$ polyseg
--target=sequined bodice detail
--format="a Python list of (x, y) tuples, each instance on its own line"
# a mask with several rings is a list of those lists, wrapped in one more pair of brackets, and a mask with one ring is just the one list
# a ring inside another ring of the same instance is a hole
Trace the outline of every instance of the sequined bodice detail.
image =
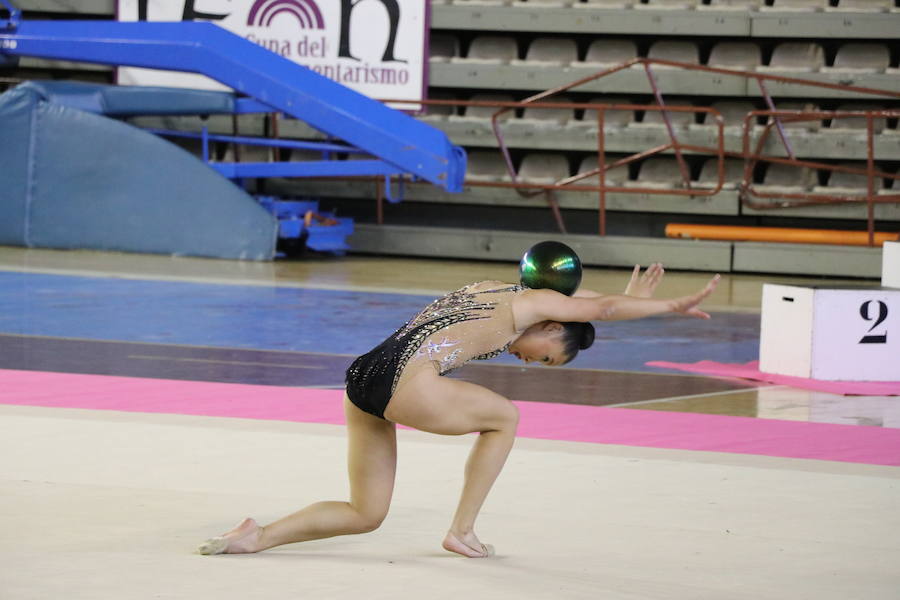
[[(514, 294), (523, 290), (522, 286), (497, 283), (498, 288), (476, 289), (488, 282), (483, 282), (470, 285), (450, 293), (434, 301), (397, 331), (393, 336), (393, 340), (404, 345), (392, 392), (408, 362), (426, 359), (438, 364), (441, 376), (471, 360), (485, 360), (496, 357), (508, 349), (510, 342), (506, 340), (512, 330), (510, 301)], [(503, 304), (507, 305), (502, 317), (510, 322), (501, 324), (490, 323), (498, 318), (497, 309)], [(499, 347), (489, 343), (499, 339), (507, 342)], [(481, 321), (468, 327), (457, 327), (462, 323)]]

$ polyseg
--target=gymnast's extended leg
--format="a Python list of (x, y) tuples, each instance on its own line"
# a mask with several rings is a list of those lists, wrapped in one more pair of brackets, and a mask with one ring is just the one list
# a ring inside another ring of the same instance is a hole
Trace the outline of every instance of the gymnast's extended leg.
[(220, 537), (209, 540), (197, 549), (204, 554), (256, 552), (284, 544), (373, 531), (379, 527), (388, 512), (393, 490), (396, 468), (396, 433), (394, 424), (365, 413), (351, 403), (345, 396), (344, 403), (349, 441), (348, 454), (348, 467), (350, 483), (350, 502), (326, 501), (316, 503), (263, 527), (259, 527), (253, 519), (246, 519), (234, 529)]
[(491, 552), (491, 548), (482, 544), (474, 532), (474, 523), (488, 493), (503, 467), (514, 442), (518, 419), (518, 410), (514, 404), (504, 397), (478, 385), (437, 376), (434, 372), (425, 371), (411, 379), (392, 399), (385, 414), (392, 421), (427, 432), (445, 435), (459, 435), (476, 432), (480, 434), (473, 447), (466, 464), (464, 484), (457, 510), (443, 544), (445, 549), (470, 557), (487, 557)]

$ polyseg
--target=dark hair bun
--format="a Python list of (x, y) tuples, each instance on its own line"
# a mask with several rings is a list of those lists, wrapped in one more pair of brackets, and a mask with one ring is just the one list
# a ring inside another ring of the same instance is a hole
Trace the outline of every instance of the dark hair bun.
[(582, 328), (579, 343), (579, 349), (583, 350), (589, 348), (593, 343), (595, 339), (595, 328), (591, 323), (587, 322), (582, 324)]

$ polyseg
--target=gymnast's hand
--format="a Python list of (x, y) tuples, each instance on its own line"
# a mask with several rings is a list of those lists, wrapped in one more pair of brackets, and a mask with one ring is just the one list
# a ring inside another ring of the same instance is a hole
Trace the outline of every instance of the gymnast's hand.
[(670, 304), (670, 312), (683, 314), (687, 316), (704, 319), (710, 319), (710, 315), (696, 307), (715, 290), (722, 276), (717, 274), (710, 280), (704, 288), (695, 294), (669, 300)]
[(631, 278), (624, 292), (624, 295), (636, 297), (647, 298), (653, 297), (654, 291), (663, 278), (664, 270), (661, 263), (652, 263), (642, 274), (640, 265), (635, 265)]

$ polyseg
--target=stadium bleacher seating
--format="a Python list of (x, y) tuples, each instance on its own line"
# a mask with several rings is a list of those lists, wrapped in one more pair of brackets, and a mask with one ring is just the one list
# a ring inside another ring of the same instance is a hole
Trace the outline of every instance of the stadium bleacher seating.
[(826, 7), (825, 11), (846, 12), (888, 12), (895, 6), (893, 0), (839, 0), (838, 5), (833, 7)]
[(772, 7), (763, 6), (763, 10), (783, 11), (817, 11), (824, 10), (829, 4), (828, 0), (773, 0)]
[(807, 192), (812, 188), (817, 177), (816, 171), (808, 167), (799, 167), (778, 163), (769, 163), (766, 169), (763, 183), (756, 185), (756, 191), (771, 194), (794, 194)]
[[(727, 158), (724, 162), (723, 182), (722, 187), (723, 190), (736, 190), (743, 178), (745, 167), (744, 161), (737, 159)], [(710, 189), (714, 188), (718, 183), (719, 179), (718, 170), (718, 160), (714, 158), (708, 159), (703, 163), (699, 178), (693, 185), (699, 188)]]
[(727, 41), (717, 43), (711, 50), (707, 65), (711, 67), (752, 71), (762, 64), (761, 50), (758, 44), (751, 42), (740, 42)]
[(514, 4), (523, 6), (527, 3), (530, 7), (539, 6), (570, 6), (574, 0), (515, 0)]
[(600, 69), (626, 62), (638, 56), (637, 45), (633, 42), (628, 40), (608, 39), (599, 39), (592, 42), (588, 48), (582, 65), (588, 67)]
[(489, 181), (493, 182), (506, 181), (511, 181), (511, 177), (501, 154), (496, 151), (473, 151), (469, 153), (466, 178), (475, 181)]
[[(485, 106), (462, 106), (460, 115), (451, 115), (448, 120), (455, 121), (464, 121), (489, 122), (492, 116), (498, 109), (497, 107)], [(506, 94), (474, 94), (468, 100), (475, 102), (515, 102), (513, 96)], [(498, 119), (502, 122), (514, 117), (515, 113), (511, 111), (498, 116)]]
[(860, 43), (848, 43), (843, 45), (838, 49), (832, 66), (823, 68), (823, 72), (846, 73), (883, 73), (890, 67), (890, 52), (886, 44)]
[[(783, 128), (786, 129), (804, 131), (817, 131), (820, 127), (822, 121), (814, 120), (793, 120), (787, 118), (783, 120)], [(814, 112), (818, 111), (820, 107), (813, 103), (809, 102), (780, 102), (777, 106), (778, 110), (804, 112)]]
[(565, 156), (557, 153), (533, 153), (526, 155), (523, 159), (518, 171), (519, 180), (526, 183), (553, 184), (570, 176), (569, 164)]
[[(624, 110), (604, 110), (604, 130), (616, 129), (627, 126), (635, 121), (634, 111)], [(597, 110), (588, 108), (584, 112), (581, 121), (571, 121), (570, 125), (590, 127), (597, 128)], [(591, 97), (588, 101), (591, 103), (612, 105), (619, 104), (627, 105), (632, 103), (629, 98), (617, 96), (609, 96), (605, 97)]]
[(562, 66), (577, 61), (578, 56), (576, 43), (573, 39), (550, 38), (539, 38), (530, 43), (524, 60), (512, 60), (513, 64), (545, 66)]
[[(733, 135), (740, 132), (744, 126), (746, 114), (758, 108), (750, 100), (726, 101), (714, 101), (710, 106), (721, 113), (726, 131)], [(704, 120), (700, 123), (691, 124), (690, 127), (696, 129), (706, 129), (711, 130), (717, 126), (715, 120), (701, 113), (700, 117)]]
[[(900, 15), (899, 0), (432, 0), (429, 51), (430, 98), (510, 103), (642, 57), (769, 75), (888, 90), (900, 95), (900, 53), (897, 49)], [(596, 111), (525, 107), (503, 113), (500, 125), (522, 181), (546, 182), (597, 168)], [(742, 153), (744, 116), (751, 110), (768, 108), (755, 79), (655, 66), (651, 69), (668, 106), (712, 107), (724, 116), (726, 151)], [(489, 121), (496, 107), (430, 106), (419, 117), (444, 131), (469, 152), (468, 181), (511, 182)], [(866, 155), (865, 118), (839, 118), (782, 123), (789, 145), (798, 158), (860, 167)], [(725, 160), (725, 184), (717, 196), (705, 199), (672, 195), (610, 194), (611, 210), (716, 215), (778, 217), (777, 209), (762, 212), (746, 208), (736, 194), (746, 165), (741, 158)], [(900, 96), (884, 97), (769, 80), (765, 83), (778, 110), (900, 110)], [(759, 161), (753, 190), (764, 193), (842, 193), (863, 188), (862, 175), (812, 170)], [(660, 111), (617, 111), (605, 112), (604, 131), (608, 162), (670, 141)], [(541, 102), (657, 104), (642, 66), (638, 65), (548, 98)], [(681, 168), (671, 153), (606, 172), (607, 185), (685, 190)], [(110, 81), (113, 74), (108, 68), (30, 59), (19, 68), (26, 76)], [(874, 153), (880, 169), (891, 174), (900, 170), (900, 118), (875, 118)], [(701, 113), (668, 112), (680, 142), (700, 146), (715, 145), (714, 119)], [(717, 177), (715, 158), (685, 152), (694, 178), (691, 188), (711, 190)], [(511, 206), (516, 191), (478, 185), (467, 190), (464, 203)], [(863, 219), (864, 211), (845, 213), (833, 208), (809, 207), (790, 211), (791, 218), (832, 218)], [(559, 193), (561, 206), (596, 211), (596, 192)], [(280, 135), (321, 140), (323, 135), (288, 120), (280, 122)], [(782, 157), (788, 154), (778, 133), (771, 130), (764, 151)], [(261, 116), (239, 117), (241, 132), (265, 131)], [(93, 15), (113, 14), (110, 0), (85, 0)], [(165, 122), (174, 128), (198, 130), (201, 121), (172, 117)], [(892, 205), (878, 205), (880, 218), (900, 223), (900, 210)], [(879, 194), (900, 192), (900, 183), (887, 179), (876, 184)], [(210, 130), (230, 134), (231, 120), (209, 119)], [(766, 117), (756, 119), (753, 136), (761, 133)], [(39, 11), (54, 3), (36, 0)], [(243, 159), (257, 150), (242, 148)], [(344, 190), (355, 185), (330, 183)], [(593, 175), (582, 183), (597, 183)]]
[[(900, 186), (896, 179), (888, 178), (884, 180), (884, 184), (878, 193), (884, 195), (892, 194), (893, 195), (900, 195)], [(884, 165), (880, 165), (882, 171), (894, 175), (900, 175), (900, 169), (896, 166)]]
[(710, 10), (747, 10), (758, 9), (764, 2), (764, 0), (711, 0), (710, 4), (708, 5)]
[[(649, 127), (660, 128), (666, 127), (662, 110), (648, 110), (644, 112), (643, 120), (640, 122), (633, 122), (629, 126), (643, 128)], [(678, 128), (686, 128), (695, 122), (695, 113), (684, 111), (666, 111), (672, 126)], [(685, 100), (666, 101), (666, 106), (693, 106), (692, 102)]]
[[(433, 125), (438, 125), (452, 116), (456, 114), (457, 110), (455, 106), (447, 104), (427, 104), (423, 113), (421, 119)], [(429, 100), (456, 100), (456, 95), (445, 93), (437, 93), (430, 96)]]
[[(857, 173), (850, 173), (836, 170), (830, 171), (827, 177), (827, 185), (823, 186), (814, 186), (813, 191), (817, 193), (834, 194), (843, 194), (860, 196), (864, 196), (868, 190), (868, 179), (865, 175)], [(866, 169), (866, 163), (862, 162), (849, 162), (847, 163), (840, 163), (836, 166), (858, 169)], [(876, 192), (883, 188), (884, 182), (882, 178), (878, 177), (873, 180)]]
[(701, 3), (700, 0), (648, 0), (646, 4), (638, 4), (634, 7), (641, 9), (656, 10), (687, 10), (695, 8), (699, 4)]
[[(621, 166), (607, 170), (605, 176), (605, 182), (608, 187), (621, 187), (629, 178), (629, 174), (627, 166)], [(584, 157), (580, 163), (577, 173), (579, 174), (591, 172), (598, 169), (598, 154), (592, 154)], [(599, 185), (600, 181), (599, 173), (579, 180), (576, 183), (580, 185)]]
[[(690, 41), (680, 40), (664, 40), (653, 43), (648, 52), (647, 57), (653, 59), (660, 59), (692, 64), (700, 64), (699, 55), (699, 50), (696, 44)], [(656, 68), (664, 68), (667, 66), (661, 65)]]
[(637, 3), (637, 0), (586, 0), (585, 4), (573, 4), (573, 6), (578, 7), (582, 6), (586, 8), (594, 8), (598, 7), (610, 9), (621, 9), (630, 8)]
[(821, 45), (811, 42), (785, 42), (778, 45), (774, 50), (769, 64), (757, 67), (757, 71), (777, 73), (797, 73), (816, 72), (824, 66), (824, 51)]
[[(563, 125), (574, 119), (575, 113), (573, 108), (547, 108), (534, 106), (536, 107), (525, 107), (521, 118), (516, 121), (519, 126), (526, 126), (540, 128)], [(570, 99), (564, 96), (556, 96), (549, 98), (540, 100), (539, 104), (554, 104), (570, 102)]]
[[(837, 117), (833, 119), (829, 128), (829, 132), (845, 135), (854, 131), (865, 130), (867, 127), (866, 118), (849, 116), (850, 117)], [(866, 103), (856, 103), (854, 104), (841, 104), (835, 110), (844, 111), (885, 110), (884, 104)], [(873, 129), (875, 133), (881, 133), (885, 130), (887, 123), (886, 118), (873, 118)]]
[(640, 166), (637, 179), (625, 182), (625, 187), (644, 187), (656, 189), (677, 189), (685, 187), (685, 182), (676, 159), (669, 157), (655, 157), (644, 160)]
[(435, 34), (430, 36), (429, 45), (429, 62), (447, 62), (451, 58), (459, 56), (459, 41), (456, 36)]
[(506, 36), (480, 36), (471, 41), (467, 55), (463, 57), (452, 57), (450, 62), (504, 64), (518, 58), (518, 50), (515, 38)]

